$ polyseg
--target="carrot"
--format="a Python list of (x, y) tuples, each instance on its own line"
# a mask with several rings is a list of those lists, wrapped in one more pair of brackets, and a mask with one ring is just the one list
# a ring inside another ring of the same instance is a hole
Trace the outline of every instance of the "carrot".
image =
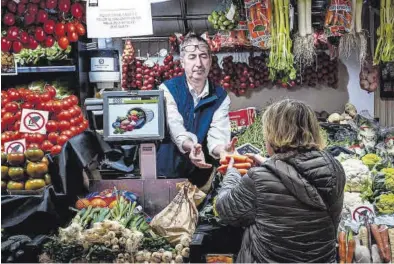
[(386, 262), (390, 262), (391, 258), (390, 245), (389, 240), (388, 227), (385, 225), (381, 225), (379, 229), (379, 232), (382, 239), (383, 245), (383, 249), (384, 255), (383, 260)]
[(217, 170), (221, 173), (225, 173), (227, 170), (228, 165), (223, 165), (219, 167), (218, 168)]
[(340, 232), (338, 236), (339, 252), (339, 257), (340, 263), (346, 263), (346, 233), (344, 231), (340, 231)]
[(221, 161), (220, 159), (220, 164), (223, 165), (227, 165), (228, 164), (228, 160), (226, 159), (222, 159)]
[(327, 11), (326, 17), (325, 20), (325, 26), (329, 26), (333, 18), (334, 14), (334, 12), (332, 11)]
[(250, 14), (250, 20), (253, 21), (256, 19), (255, 6), (251, 6), (249, 10)]
[(377, 246), (379, 250), (379, 254), (381, 258), (381, 259), (385, 259), (384, 249), (384, 245), (383, 240), (379, 232), (378, 226), (375, 224), (371, 224), (371, 232), (376, 242)]
[(238, 171), (242, 176), (246, 174), (248, 170), (246, 169), (238, 169)]
[(271, 23), (271, 15), (272, 17), (271, 5), (270, 0), (266, 0), (265, 3), (266, 1), (265, 7), (266, 5), (266, 10), (268, 25)]
[(355, 249), (355, 241), (353, 237), (352, 232), (350, 232), (348, 241), (347, 245), (346, 262), (347, 263), (352, 263), (353, 258)]
[(252, 159), (248, 158), (247, 158), (246, 162), (253, 164), (254, 162)]
[(249, 163), (235, 163), (233, 166), (234, 168), (239, 169), (247, 169), (251, 168), (251, 164)]
[(246, 162), (247, 162), (248, 157), (247, 156), (235, 155), (229, 155), (227, 156), (226, 157), (227, 161), (228, 161), (232, 160), (230, 159), (233, 158), (235, 163)]

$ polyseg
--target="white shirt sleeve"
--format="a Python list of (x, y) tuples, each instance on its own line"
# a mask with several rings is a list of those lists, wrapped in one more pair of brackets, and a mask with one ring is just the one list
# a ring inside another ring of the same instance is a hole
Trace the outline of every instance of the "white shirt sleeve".
[(210, 155), (216, 159), (218, 159), (218, 156), (213, 155), (213, 150), (219, 145), (225, 145), (229, 143), (231, 139), (231, 129), (229, 115), (229, 110), (231, 101), (228, 95), (227, 96), (218, 109), (214, 113), (210, 128), (208, 132), (207, 141), (208, 150)]
[(182, 116), (179, 112), (175, 101), (172, 95), (169, 91), (165, 84), (160, 84), (159, 89), (164, 91), (164, 95), (166, 103), (167, 126), (169, 130), (172, 141), (176, 144), (181, 153), (185, 153), (185, 152), (182, 146), (184, 141), (189, 139), (195, 144), (199, 143), (197, 137), (195, 134), (188, 132), (184, 126), (184, 121)]

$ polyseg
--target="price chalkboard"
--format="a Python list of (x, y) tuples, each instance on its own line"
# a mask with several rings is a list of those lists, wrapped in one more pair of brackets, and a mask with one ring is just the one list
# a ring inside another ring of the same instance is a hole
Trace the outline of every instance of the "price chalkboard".
[(262, 151), (261, 150), (249, 143), (246, 143), (246, 144), (239, 146), (241, 147), (236, 148), (236, 150), (240, 155), (244, 155), (248, 153), (253, 154), (258, 154)]

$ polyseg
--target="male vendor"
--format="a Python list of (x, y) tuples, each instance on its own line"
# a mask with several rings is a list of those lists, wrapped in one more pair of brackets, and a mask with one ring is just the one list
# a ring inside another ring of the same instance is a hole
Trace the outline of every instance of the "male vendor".
[(229, 143), (231, 138), (229, 115), (230, 98), (222, 87), (216, 86), (208, 80), (208, 76), (212, 61), (212, 55), (208, 44), (202, 37), (190, 33), (184, 40), (180, 47), (181, 62), (185, 71), (184, 75), (164, 82), (159, 88), (165, 92), (166, 108), (168, 133), (158, 149), (157, 158), (158, 175), (170, 178), (189, 178), (191, 182), (199, 187), (207, 182), (212, 172), (212, 167), (223, 154), (233, 151), (233, 143)]

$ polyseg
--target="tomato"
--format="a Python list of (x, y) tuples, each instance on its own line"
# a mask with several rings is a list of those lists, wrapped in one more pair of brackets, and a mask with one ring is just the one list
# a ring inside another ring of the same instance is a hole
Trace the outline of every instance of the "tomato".
[(58, 145), (56, 145), (52, 147), (50, 151), (51, 155), (56, 155), (60, 153), (62, 149), (62, 146)]
[(78, 120), (75, 118), (71, 118), (73, 119), (70, 119), (70, 125), (73, 126), (77, 126), (81, 123), (77, 122)]
[(76, 116), (77, 115), (80, 115), (82, 113), (81, 109), (78, 105), (74, 105), (73, 107), (77, 112)]
[(61, 131), (68, 130), (70, 127), (70, 122), (64, 120), (59, 122), (58, 123), (58, 130)]
[(20, 95), (18, 91), (16, 89), (12, 88), (7, 91), (9, 102), (10, 101), (18, 101), (20, 99)]
[(20, 130), (20, 126), (21, 122), (20, 120), (17, 120), (14, 125), (13, 130), (15, 131), (19, 131)]
[(63, 146), (69, 139), (69, 137), (65, 135), (60, 135), (57, 140), (57, 144), (61, 146)]
[(65, 99), (63, 99), (62, 101), (61, 99), (62, 109), (64, 110), (68, 110), (72, 105), (70, 104), (72, 104), (69, 100)]
[(44, 43), (45, 45), (45, 47), (49, 48), (53, 46), (55, 42), (55, 39), (51, 36), (47, 36)]
[(55, 26), (55, 35), (59, 37), (61, 37), (65, 36), (65, 28), (66, 28), (64, 23), (57, 23)]
[(44, 32), (43, 28), (39, 27), (38, 26), (35, 30), (35, 31), (34, 35), (36, 40), (40, 42), (45, 40), (46, 36), (45, 32)]
[(62, 136), (63, 135), (67, 136), (68, 138), (72, 138), (74, 135), (72, 131), (70, 130), (64, 130), (66, 131), (62, 131), (60, 135)]
[(72, 4), (71, 8), (71, 12), (72, 16), (78, 19), (80, 19), (83, 15), (83, 8), (81, 4), (79, 3), (75, 3), (73, 4)]
[(7, 111), (3, 108), (5, 107), (1, 108), (1, 118), (2, 116), (2, 119), (6, 112), (7, 114)]
[(70, 32), (72, 33), (67, 33), (67, 36), (70, 42), (77, 42), (78, 40), (78, 34), (75, 32)]
[(22, 50), (23, 46), (21, 42), (19, 41), (14, 41), (12, 45), (12, 48), (14, 53), (18, 53)]
[(28, 45), (29, 49), (35, 50), (38, 46), (39, 44), (34, 38), (33, 36), (29, 36), (29, 41)]
[(75, 118), (77, 123), (77, 124), (81, 124), (82, 123), (84, 119), (82, 115), (81, 114), (79, 115)]
[(49, 140), (45, 140), (41, 145), (41, 149), (46, 152), (49, 152), (52, 148), (54, 146)]
[(76, 31), (76, 28), (74, 24), (70, 22), (69, 21), (66, 25), (66, 31), (68, 34), (72, 34), (71, 33)]
[(67, 37), (64, 36), (62, 37), (58, 40), (58, 44), (60, 48), (64, 49), (68, 49), (67, 48), (69, 45), (69, 41)]
[(40, 147), (40, 145), (36, 143), (31, 143), (33, 144), (30, 144), (26, 147), (29, 149), (39, 149)]
[(54, 101), (52, 105), (53, 110), (52, 108), (52, 110), (56, 113), (57, 113), (61, 112), (62, 108), (62, 103), (59, 101)]
[(51, 100), (51, 96), (48, 92), (44, 92), (44, 93), (40, 95), (40, 98), (42, 102), (49, 102), (47, 101)]
[(6, 98), (1, 98), (1, 104), (2, 110), (3, 108), (6, 104), (10, 102), (10, 99)]
[(13, 140), (17, 140), (22, 138), (22, 133), (18, 132), (20, 131), (15, 131), (13, 134)]
[(74, 95), (71, 95), (67, 97), (67, 100), (71, 101), (72, 105), (75, 106), (73, 105), (78, 105), (79, 101), (78, 97)]
[(58, 4), (58, 6), (59, 10), (66, 13), (69, 12), (70, 8), (70, 0), (60, 0)]
[(86, 34), (86, 30), (84, 26), (80, 23), (79, 22), (76, 26), (76, 31), (80, 37), (81, 36), (82, 36)]
[(57, 132), (52, 132), (48, 134), (48, 139), (51, 143), (56, 144), (57, 140), (57, 139), (59, 135)]
[(57, 120), (61, 121), (65, 120), (66, 121), (70, 121), (71, 117), (72, 118), (70, 113), (68, 112), (70, 111), (64, 110), (62, 111), (56, 116), (57, 118)]
[(72, 131), (73, 136), (80, 134), (80, 131), (78, 127), (74, 126), (73, 125), (70, 129), (71, 133)]
[(46, 110), (46, 103), (45, 102), (41, 102), (37, 104), (36, 105), (35, 109), (42, 110)]
[(49, 34), (53, 34), (53, 33), (55, 29), (55, 25), (56, 25), (55, 21), (50, 19), (45, 22), (43, 26), (44, 28), (45, 33)]
[(45, 91), (49, 93), (50, 97), (53, 98), (56, 96), (56, 90), (53, 86), (49, 85), (46, 85), (44, 88)]
[(46, 125), (46, 128), (47, 132), (53, 132), (57, 131), (57, 122), (53, 120), (49, 120)]
[(15, 121), (20, 121), (21, 120), (22, 110), (21, 112), (20, 110), (16, 112), (14, 117)]
[(7, 112), (16, 113), (19, 109), (19, 107), (17, 103), (15, 102), (11, 102), (7, 103), (4, 107), (4, 108)]
[[(72, 116), (70, 117), (74, 117), (78, 114), (75, 108), (71, 107), (68, 111), (68, 113)], [(71, 119), (70, 122), (71, 124)]]
[(43, 144), (41, 143), (45, 140), (45, 136), (43, 134), (35, 133), (34, 137), (32, 142), (34, 143), (41, 144)]
[(26, 99), (27, 99), (28, 102), (35, 104), (40, 103), (40, 96), (36, 93), (30, 93), (32, 94), (28, 94)]
[(29, 102), (26, 102), (21, 105), (21, 109), (33, 109), (34, 107), (34, 105), (33, 104)]
[(11, 48), (12, 44), (13, 43), (9, 40), (5, 38), (1, 38), (1, 51), (5, 52), (9, 52)]
[(9, 134), (3, 133), (1, 136), (1, 140), (2, 144), (7, 143), (5, 142), (11, 141), (11, 136)]
[(3, 120), (5, 124), (8, 125), (12, 124), (15, 120), (14, 119), (14, 115), (12, 113), (8, 112), (6, 112), (2, 118), (2, 122)]
[(46, 102), (46, 107), (47, 111), (48, 111), (52, 112), (53, 110), (53, 102), (51, 99), (50, 101)]

